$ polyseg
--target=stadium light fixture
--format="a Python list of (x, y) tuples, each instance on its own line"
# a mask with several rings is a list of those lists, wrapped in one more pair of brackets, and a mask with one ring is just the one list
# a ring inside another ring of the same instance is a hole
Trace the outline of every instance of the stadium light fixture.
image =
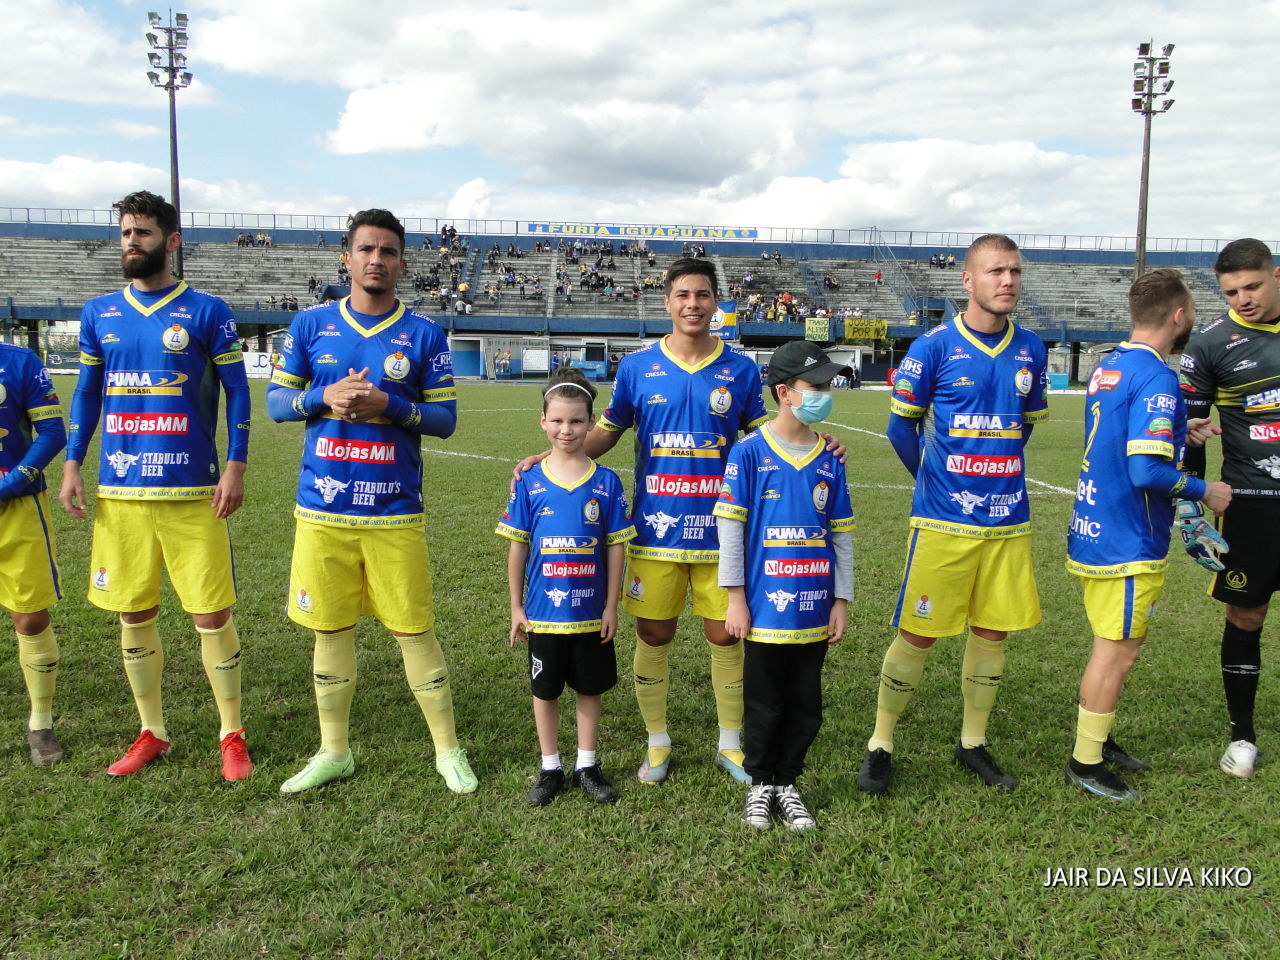
[(1135, 279), (1145, 273), (1145, 254), (1147, 223), (1150, 161), (1151, 126), (1153, 116), (1167, 112), (1174, 104), (1174, 99), (1164, 99), (1160, 106), (1156, 107), (1155, 98), (1167, 94), (1175, 82), (1167, 78), (1170, 71), (1169, 59), (1175, 44), (1164, 44), (1159, 54), (1155, 53), (1153, 41), (1139, 43), (1137, 48), (1138, 58), (1133, 65), (1134, 75), (1131, 104), (1132, 111), (1143, 116), (1144, 128), (1138, 211), (1137, 234), (1135, 240)]
[[(170, 200), (178, 213), (178, 222), (181, 229), (181, 216), (176, 114), (176, 91), (189, 87), (194, 77), (189, 70), (186, 56), (181, 51), (188, 47), (188, 15), (169, 10), (167, 22), (158, 12), (147, 12), (147, 26), (151, 28), (145, 35), (152, 49), (147, 56), (152, 69), (146, 73), (151, 85), (167, 91), (169, 103), (169, 136), (171, 181), (170, 188)], [(180, 245), (174, 256), (174, 274), (180, 279), (183, 275), (183, 253)]]

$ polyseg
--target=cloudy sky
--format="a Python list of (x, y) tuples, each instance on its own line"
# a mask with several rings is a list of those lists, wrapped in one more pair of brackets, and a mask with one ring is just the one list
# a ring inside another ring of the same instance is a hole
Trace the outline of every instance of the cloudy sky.
[[(403, 216), (623, 222), (1133, 235), (1143, 123), (1129, 108), (1136, 42), (1173, 42), (1174, 107), (1154, 123), (1150, 235), (1156, 237), (1276, 236), (1279, 134), (1275, 120), (1280, 2), (1231, 0), (1231, 16), (1205, 2), (955, 2), (860, 0), (725, 0), (697, 6), (675, 0), (464, 0), (446, 5), (398, 0), (212, 0), (179, 6), (191, 17), (189, 59), (197, 81), (179, 96), (183, 210), (340, 214), (369, 205), (387, 206)], [(143, 186), (168, 194), (167, 99), (146, 82), (146, 2), (1, 0), (7, 53), (0, 63), (0, 206), (106, 207), (121, 194)]]

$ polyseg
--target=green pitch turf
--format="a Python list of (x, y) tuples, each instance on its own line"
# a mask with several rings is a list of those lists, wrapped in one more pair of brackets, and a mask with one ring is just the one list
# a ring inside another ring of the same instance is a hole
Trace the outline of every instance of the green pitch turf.
[[(634, 632), (625, 614), (617, 649), (622, 683), (605, 698), (600, 757), (622, 791), (620, 803), (601, 809), (574, 791), (535, 811), (523, 799), (538, 762), (522, 651), (508, 649), (504, 542), (493, 536), (514, 459), (542, 448), (536, 386), (462, 384), (459, 432), (448, 441), (427, 439), (425, 488), (439, 633), (451, 667), (459, 730), (482, 784), (473, 797), (451, 796), (435, 772), (425, 725), (403, 679), (396, 643), (370, 620), (360, 624), (359, 682), (352, 721), (357, 775), (312, 794), (283, 798), (277, 789), (317, 748), (308, 634), (284, 617), (301, 426), (269, 423), (259, 383), (246, 505), (233, 520), (241, 598), (235, 612), (244, 646), (244, 715), (257, 771), (242, 785), (219, 781), (214, 710), (190, 622), (167, 591), (162, 612), (170, 759), (120, 781), (102, 773), (137, 733), (113, 618), (84, 602), (88, 527), (56, 511), (66, 595), (54, 618), (63, 653), (55, 723), (69, 757), (52, 771), (29, 767), (22, 730), (27, 705), (15, 656), (0, 657), (0, 712), (10, 733), (0, 746), (0, 956), (40, 958), (793, 957), (1275, 957), (1278, 768), (1265, 756), (1256, 780), (1242, 783), (1217, 771), (1226, 732), (1217, 661), (1222, 610), (1204, 595), (1206, 575), (1177, 555), (1160, 613), (1121, 703), (1117, 739), (1157, 768), (1139, 779), (1144, 801), (1121, 807), (1066, 788), (1061, 775), (1072, 744), (1077, 683), (1090, 645), (1076, 582), (1063, 569), (1065, 535), (1081, 444), (1081, 397), (1054, 397), (1052, 421), (1036, 429), (1027, 455), (1044, 623), (1011, 639), (1006, 682), (991, 725), (993, 752), (1023, 782), (1012, 795), (995, 793), (955, 769), (950, 758), (960, 721), (960, 638), (938, 642), (920, 691), (899, 728), (895, 786), (885, 799), (861, 796), (853, 781), (872, 724), (876, 684), (904, 554), (910, 482), (883, 438), (886, 392), (839, 393), (832, 428), (846, 445), (858, 523), (856, 589), (848, 636), (826, 662), (826, 719), (801, 785), (823, 828), (811, 835), (757, 834), (738, 822), (743, 790), (712, 766), (715, 726), (704, 643), (690, 620), (674, 645), (671, 720), (675, 757), (670, 782), (655, 789), (633, 779), (645, 738), (629, 685)], [(1264, 751), (1273, 744), (1280, 711), (1274, 672), (1265, 674), (1259, 708)], [(631, 479), (630, 437), (604, 461)], [(1201, 873), (1213, 868), (1246, 868), (1250, 886), (1222, 886), (1246, 874)], [(561, 753), (574, 756), (569, 701)]]

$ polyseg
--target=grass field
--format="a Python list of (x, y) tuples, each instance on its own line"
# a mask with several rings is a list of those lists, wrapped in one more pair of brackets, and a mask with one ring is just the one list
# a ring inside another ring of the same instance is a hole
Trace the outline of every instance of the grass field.
[[(102, 772), (137, 733), (113, 618), (83, 601), (89, 528), (57, 512), (66, 597), (54, 614), (63, 654), (55, 726), (70, 756), (52, 771), (29, 767), (22, 730), (27, 705), (15, 656), (0, 657), (0, 715), (11, 734), (0, 746), (0, 956), (44, 958), (439, 957), (1276, 957), (1277, 766), (1265, 763), (1252, 783), (1233, 780), (1216, 769), (1226, 732), (1216, 650), (1222, 620), (1198, 567), (1177, 556), (1150, 642), (1121, 702), (1117, 739), (1154, 764), (1140, 804), (1117, 806), (1068, 790), (1061, 780), (1073, 737), (1076, 687), (1090, 645), (1077, 585), (1061, 566), (1081, 441), (1081, 397), (1054, 397), (1052, 421), (1036, 429), (1028, 457), (1044, 623), (1011, 639), (1006, 683), (990, 727), (995, 753), (1023, 782), (1012, 795), (995, 793), (954, 769), (950, 756), (960, 723), (960, 640), (940, 640), (897, 739), (896, 781), (887, 798), (859, 794), (853, 780), (873, 718), (876, 683), (904, 552), (910, 481), (883, 438), (887, 393), (840, 393), (833, 428), (847, 444), (858, 527), (856, 586), (848, 636), (826, 662), (826, 721), (801, 784), (823, 827), (812, 835), (754, 834), (738, 822), (743, 790), (711, 765), (715, 724), (703, 642), (691, 621), (683, 626), (673, 654), (671, 729), (677, 746), (671, 781), (656, 789), (634, 781), (644, 733), (630, 689), (633, 630), (625, 614), (617, 647), (622, 683), (605, 698), (601, 760), (623, 791), (619, 804), (601, 809), (574, 792), (535, 812), (523, 800), (538, 758), (521, 652), (506, 647), (505, 543), (491, 533), (504, 504), (511, 461), (541, 447), (534, 386), (462, 384), (458, 434), (426, 443), (426, 490), (439, 633), (450, 663), (460, 733), (482, 783), (473, 797), (451, 796), (435, 772), (425, 725), (403, 679), (396, 644), (372, 621), (363, 622), (352, 736), (360, 769), (352, 780), (292, 798), (277, 789), (317, 747), (308, 634), (284, 616), (301, 425), (269, 423), (258, 383), (247, 504), (233, 520), (241, 598), (235, 610), (245, 651), (245, 718), (257, 770), (248, 782), (228, 786), (218, 776), (215, 715), (190, 622), (167, 593), (161, 620), (168, 655), (165, 694), (174, 749), (169, 760), (118, 782)], [(1266, 675), (1259, 707), (1265, 750), (1280, 712), (1275, 674)], [(1222, 888), (1201, 884), (1201, 868), (1248, 868), (1251, 886)], [(1086, 867), (1090, 886), (1045, 886), (1046, 870)], [(629, 441), (604, 460), (631, 480)], [(1124, 870), (1128, 886), (1095, 886), (1096, 870)], [(1176, 868), (1189, 867), (1193, 886), (1155, 886), (1178, 878)], [(572, 757), (572, 726), (565, 726), (561, 750)]]

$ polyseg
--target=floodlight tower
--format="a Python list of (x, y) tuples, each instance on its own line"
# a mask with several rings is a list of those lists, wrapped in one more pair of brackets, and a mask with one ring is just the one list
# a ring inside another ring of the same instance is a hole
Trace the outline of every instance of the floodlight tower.
[(1134, 62), (1131, 109), (1144, 117), (1144, 128), (1134, 274), (1135, 279), (1145, 272), (1145, 263), (1151, 132), (1153, 117), (1168, 111), (1174, 104), (1174, 99), (1164, 99), (1159, 108), (1154, 104), (1157, 97), (1165, 97), (1172, 89), (1174, 81), (1169, 79), (1170, 59), (1175, 44), (1165, 44), (1159, 54), (1153, 53), (1153, 43), (1149, 41), (1137, 45), (1137, 58)]
[[(146, 75), (153, 86), (167, 91), (169, 103), (169, 129), (171, 177), (170, 200), (178, 214), (179, 229), (181, 229), (178, 151), (176, 125), (176, 92), (189, 86), (192, 78), (184, 51), (188, 44), (188, 16), (184, 13), (175, 13), (170, 9), (167, 25), (157, 12), (148, 12), (148, 30), (145, 35), (152, 49), (148, 54), (150, 68)], [(183, 254), (180, 244), (175, 254), (174, 273), (180, 279), (183, 275)]]

